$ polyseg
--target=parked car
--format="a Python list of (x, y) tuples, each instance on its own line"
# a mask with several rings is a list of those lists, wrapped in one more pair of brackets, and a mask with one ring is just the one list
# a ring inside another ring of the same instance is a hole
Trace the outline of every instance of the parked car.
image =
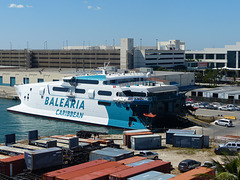
[(199, 102), (199, 107), (202, 108), (204, 108), (210, 104), (206, 102), (201, 102), (200, 104)]
[(154, 160), (158, 159), (158, 153), (150, 151), (140, 151), (138, 155), (137, 153), (137, 156), (147, 157), (149, 159), (154, 159)]
[(233, 124), (231, 120), (227, 119), (218, 119), (220, 120), (215, 120), (214, 123), (215, 125), (219, 125), (229, 127), (233, 126)]
[(217, 167), (212, 163), (214, 162), (209, 161), (205, 161), (202, 166), (202, 167), (215, 168)]
[(218, 108), (219, 110), (228, 111), (233, 111), (237, 110), (237, 107), (236, 106), (232, 104), (228, 104), (228, 105), (221, 106)]
[(194, 160), (190, 159), (186, 159), (182, 161), (181, 161), (178, 166), (179, 171), (184, 172), (188, 171), (197, 167), (201, 166), (201, 162)]
[(221, 155), (237, 155), (238, 153), (237, 148), (227, 147), (224, 146), (222, 147), (215, 148), (214, 152), (216, 153), (214, 154)]
[(240, 142), (239, 141), (237, 142), (228, 142), (224, 144), (219, 144), (219, 147), (224, 147), (237, 148), (238, 151), (240, 151)]
[(210, 105), (205, 106), (205, 108), (210, 109), (217, 110), (219, 108), (213, 105), (209, 104)]

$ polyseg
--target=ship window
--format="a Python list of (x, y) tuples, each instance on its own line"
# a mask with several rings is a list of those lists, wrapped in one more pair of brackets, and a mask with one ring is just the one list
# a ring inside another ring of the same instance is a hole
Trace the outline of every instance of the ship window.
[(98, 95), (111, 96), (112, 94), (112, 92), (110, 91), (104, 91), (100, 90), (102, 91), (98, 91)]
[(98, 101), (98, 105), (111, 106), (111, 103), (109, 102), (102, 101)]
[(68, 92), (69, 89), (68, 88), (58, 87), (53, 87), (53, 91), (67, 92)]
[(99, 81), (97, 80), (89, 80), (81, 79), (77, 79), (77, 83), (88, 84), (99, 84)]
[(127, 96), (135, 96), (146, 97), (146, 93), (142, 92), (137, 92), (127, 91), (123, 91), (123, 93)]
[(75, 93), (85, 94), (85, 89), (75, 89)]

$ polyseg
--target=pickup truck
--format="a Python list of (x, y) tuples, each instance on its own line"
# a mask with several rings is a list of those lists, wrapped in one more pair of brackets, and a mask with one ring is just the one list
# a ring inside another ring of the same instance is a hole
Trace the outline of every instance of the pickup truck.
[(154, 159), (154, 160), (158, 159), (158, 153), (149, 151), (140, 151), (138, 155), (137, 153), (137, 156), (146, 157), (149, 159)]

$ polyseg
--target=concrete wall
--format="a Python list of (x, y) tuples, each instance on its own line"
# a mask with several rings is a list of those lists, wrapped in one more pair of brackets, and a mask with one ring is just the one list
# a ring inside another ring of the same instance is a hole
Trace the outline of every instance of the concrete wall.
[(2, 77), (2, 84), (0, 84), (0, 85), (9, 86), (10, 86), (10, 77), (15, 77), (15, 84), (24, 84), (24, 78), (29, 78), (29, 83), (37, 83), (38, 81), (38, 79), (43, 79), (44, 82), (49, 82), (55, 80), (59, 80), (61, 81), (63, 77), (66, 77), (74, 75), (74, 74), (71, 73), (67, 74), (63, 74), (59, 72), (43, 72), (37, 71), (33, 72), (25, 71), (27, 72), (21, 71), (19, 71), (13, 70), (17, 72), (13, 72), (5, 70), (0, 70), (0, 77)]

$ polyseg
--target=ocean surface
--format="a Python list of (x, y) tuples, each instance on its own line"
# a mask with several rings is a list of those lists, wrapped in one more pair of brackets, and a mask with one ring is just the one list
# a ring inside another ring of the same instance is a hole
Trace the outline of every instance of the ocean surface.
[(81, 130), (90, 131), (103, 132), (111, 134), (119, 134), (123, 131), (119, 129), (100, 126), (80, 124), (80, 123), (69, 122), (56, 120), (40, 117), (36, 117), (17, 113), (9, 112), (6, 109), (9, 107), (20, 104), (20, 101), (11, 100), (5, 99), (0, 99), (0, 143), (5, 143), (5, 134), (11, 134), (15, 133), (16, 140), (28, 139), (28, 131), (34, 130), (38, 130), (39, 136), (60, 135), (69, 134), (76, 134), (76, 132)]

